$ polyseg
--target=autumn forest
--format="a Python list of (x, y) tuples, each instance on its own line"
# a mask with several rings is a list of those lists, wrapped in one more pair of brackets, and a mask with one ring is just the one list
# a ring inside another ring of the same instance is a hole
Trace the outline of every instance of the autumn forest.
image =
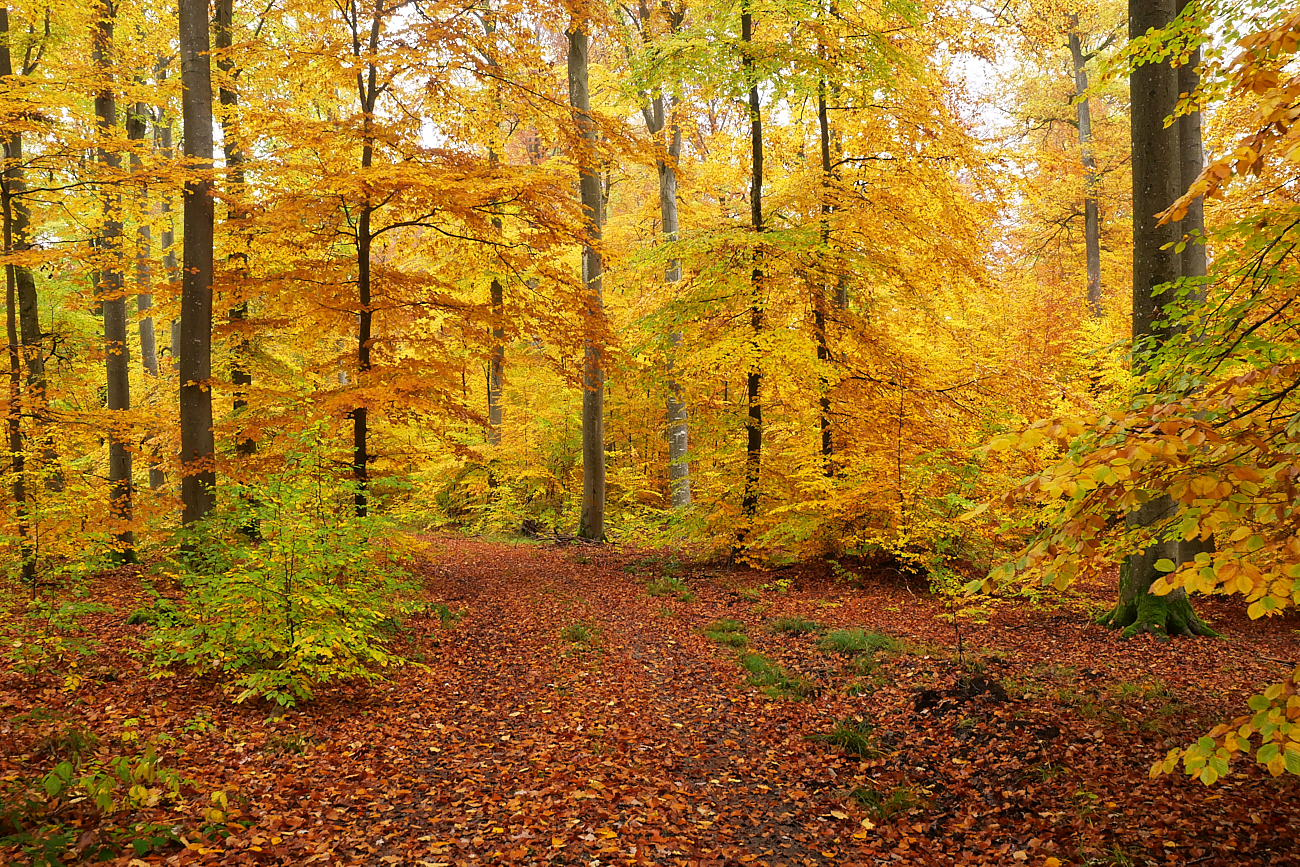
[(178, 0), (25, 0), (0, 9), (0, 129), (6, 343), (0, 525), (0, 862), (23, 864), (1032, 864), (1300, 864), (1300, 336), (1300, 61), (1300, 11), (1279, 0), (628, 0)]

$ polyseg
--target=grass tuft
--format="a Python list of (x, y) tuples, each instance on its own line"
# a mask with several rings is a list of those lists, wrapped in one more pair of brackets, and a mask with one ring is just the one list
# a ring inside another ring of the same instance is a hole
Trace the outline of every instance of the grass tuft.
[(747, 645), (747, 638), (745, 634), (745, 625), (739, 621), (728, 619), (721, 619), (704, 628), (703, 635), (709, 640), (721, 645), (736, 648), (741, 648)]
[(679, 601), (688, 602), (696, 601), (696, 597), (687, 584), (679, 577), (668, 575), (650, 581), (647, 585), (646, 591), (649, 596), (654, 597), (675, 596)]
[(820, 632), (823, 628), (814, 621), (796, 616), (786, 616), (773, 619), (768, 625), (769, 630), (776, 633), (793, 634), (807, 634)]
[(801, 676), (790, 674), (781, 666), (761, 654), (755, 653), (743, 653), (740, 657), (741, 666), (749, 673), (748, 682), (773, 698), (783, 698), (802, 699), (812, 697), (817, 691), (816, 684)]
[(832, 652), (847, 655), (856, 655), (864, 653), (874, 653), (881, 650), (891, 651), (898, 650), (900, 645), (897, 640), (883, 633), (864, 630), (860, 628), (835, 630), (825, 635), (818, 643), (818, 649), (827, 652)]
[(872, 758), (880, 755), (880, 751), (874, 741), (874, 726), (870, 721), (862, 719), (846, 718), (837, 723), (831, 731), (821, 734), (808, 735), (808, 740), (816, 742), (829, 744), (843, 748), (845, 752), (865, 758)]

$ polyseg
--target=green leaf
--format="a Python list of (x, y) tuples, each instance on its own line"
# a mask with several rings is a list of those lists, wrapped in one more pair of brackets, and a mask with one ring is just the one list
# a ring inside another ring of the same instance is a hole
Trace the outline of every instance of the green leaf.
[(1266, 764), (1274, 760), (1278, 755), (1281, 747), (1275, 742), (1261, 746), (1256, 755), (1256, 759), (1258, 763)]
[(1171, 572), (1176, 569), (1176, 565), (1170, 558), (1161, 558), (1156, 561), (1154, 565), (1155, 569), (1162, 572)]
[(1249, 708), (1257, 712), (1266, 710), (1272, 703), (1262, 695), (1255, 695), (1250, 698), (1247, 703)]

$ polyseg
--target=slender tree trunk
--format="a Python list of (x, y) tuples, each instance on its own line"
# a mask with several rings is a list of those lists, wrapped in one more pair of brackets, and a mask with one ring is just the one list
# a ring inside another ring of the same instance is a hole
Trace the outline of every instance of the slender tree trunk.
[(748, 102), (751, 131), (752, 175), (750, 195), (751, 209), (751, 227), (755, 235), (751, 279), (750, 321), (752, 333), (752, 356), (747, 377), (747, 439), (744, 493), (742, 499), (743, 522), (737, 535), (736, 549), (742, 544), (757, 514), (763, 438), (761, 393), (762, 375), (762, 357), (759, 339), (763, 329), (763, 273), (759, 240), (765, 230), (762, 211), (763, 153), (761, 110), (757, 76), (753, 54), (752, 17), (748, 2), (742, 2), (741, 29), (743, 76), (749, 87)]
[[(160, 233), (160, 245), (162, 249), (162, 263), (168, 282), (174, 285), (182, 283), (182, 279), (174, 248), (174, 222), (170, 197), (165, 194), (161, 196), (160, 207), (162, 218)], [(164, 103), (157, 106), (157, 118), (154, 124), (155, 138), (160, 157), (165, 164), (170, 164), (174, 157), (172, 117), (167, 113)], [(180, 341), (180, 319), (171, 321), (168, 330), (168, 348), (174, 364), (178, 362)], [(155, 79), (160, 86), (167, 80), (168, 64), (166, 58), (159, 58), (155, 66)]]
[[(487, 434), (488, 445), (500, 446), (502, 433), (505, 349), (504, 308), (504, 288), (500, 278), (494, 276), (490, 285), (491, 323), (490, 327), (491, 341), (489, 360), (487, 401), (489, 424)], [(488, 44), (485, 48), (485, 60), (493, 74), (499, 76), (499, 65), (496, 59), (496, 49), (491, 43), (496, 27), (495, 14), (488, 3), (483, 20), (483, 25)], [(495, 171), (498, 167), (500, 158), (497, 152), (496, 135), (499, 131), (499, 123), (494, 130), (493, 139), (488, 148), (489, 165)], [(500, 235), (503, 228), (503, 221), (499, 215), (492, 218), (493, 229)], [(498, 110), (501, 104), (499, 84), (494, 82)]]
[(834, 195), (836, 179), (831, 154), (831, 139), (827, 100), (827, 82), (823, 77), (818, 84), (818, 115), (822, 171), (821, 238), (822, 281), (815, 282), (814, 313), (814, 326), (819, 366), (819, 407), (823, 472), (828, 477), (835, 476), (833, 437), (831, 418), (830, 379), (827, 369), (830, 357), (827, 328), (827, 295), (835, 291), (826, 278), (828, 269), (838, 274), (840, 269), (834, 259), (831, 234), (831, 216), (834, 211)]
[(233, 395), (232, 409), (239, 427), (236, 436), (236, 453), (244, 457), (256, 453), (256, 441), (245, 434), (240, 414), (248, 406), (248, 394), (253, 382), (249, 361), (251, 350), (246, 328), (249, 301), (244, 297), (249, 274), (247, 248), (250, 244), (243, 225), (249, 216), (243, 205), (245, 190), (245, 159), (242, 132), (237, 119), (238, 95), (232, 84), (238, 75), (231, 52), (233, 41), (233, 0), (216, 0), (214, 22), (217, 65), (222, 74), (218, 95), (222, 111), (220, 121), (223, 134), (223, 151), (227, 173), (228, 194), (230, 203), (227, 222), (243, 248), (230, 253), (228, 261), (237, 297), (228, 314), (235, 331), (235, 342), (231, 358)]
[[(137, 195), (138, 209), (135, 252), (135, 278), (137, 293), (137, 310), (140, 315), (139, 332), (142, 365), (147, 375), (149, 402), (154, 401), (159, 371), (154, 324), (149, 312), (152, 306), (152, 269), (151, 265), (152, 241), (149, 219), (149, 200), (147, 180), (142, 176), (144, 168), (141, 154), (133, 148), (130, 157), (131, 173), (137, 177)], [(143, 102), (132, 104), (126, 120), (127, 137), (137, 149), (143, 145), (147, 131), (147, 107)], [(149, 481), (151, 490), (160, 490), (166, 481), (161, 465), (161, 454), (157, 448), (151, 448), (149, 456)], [(151, 430), (150, 438), (157, 433)]]
[[(39, 304), (34, 275), (28, 266), (13, 266), (22, 361), (27, 369), (25, 394), (21, 396), (20, 403), (35, 420), (42, 454), (42, 471), (47, 491), (57, 493), (64, 489), (65, 482), (51, 434), (48, 406), (43, 335), (39, 321)], [(12, 130), (4, 138), (5, 160), (1, 182), (9, 199), (8, 224), (11, 248), (16, 251), (30, 249), (30, 212), (26, 199), (27, 190), (21, 131)], [(9, 26), (8, 8), (0, 8), (0, 77), (7, 78), (15, 74), (9, 43)], [(33, 57), (19, 73), (25, 77), (34, 72), (36, 63)]]
[[(1179, 75), (1169, 62), (1136, 66), (1130, 74), (1134, 225), (1133, 284), (1133, 367), (1138, 374), (1147, 371), (1159, 346), (1171, 336), (1176, 326), (1165, 322), (1170, 293), (1154, 294), (1156, 288), (1175, 282), (1182, 273), (1181, 255), (1174, 249), (1182, 227), (1160, 223), (1155, 215), (1167, 208), (1181, 194), (1183, 152), (1180, 146), (1180, 126), (1176, 123), (1166, 126), (1165, 120), (1174, 113), (1179, 94)], [(1125, 560), (1120, 571), (1120, 598), (1115, 608), (1102, 622), (1122, 630), (1125, 638), (1141, 631), (1166, 635), (1208, 635), (1214, 633), (1197, 618), (1183, 588), (1161, 597), (1150, 592), (1151, 585), (1161, 574), (1154, 566), (1161, 559), (1179, 560), (1179, 543), (1174, 540), (1161, 540)], [(1129, 0), (1130, 38), (1142, 35), (1152, 28), (1163, 28), (1175, 19), (1179, 0)], [(1176, 507), (1171, 498), (1158, 492), (1147, 492), (1149, 499), (1125, 518), (1130, 527), (1152, 527), (1168, 520)]]
[(122, 161), (111, 140), (116, 128), (116, 100), (112, 88), (112, 53), (114, 34), (114, 16), (109, 2), (100, 2), (94, 33), (93, 59), (105, 82), (95, 97), (98, 141), (97, 156), (102, 172), (103, 223), (98, 235), (98, 253), (101, 258), (100, 279), (97, 290), (103, 312), (106, 367), (107, 404), (111, 417), (108, 433), (110, 494), (116, 557), (126, 561), (134, 561), (132, 456), (122, 413), (130, 409), (126, 298), (120, 194), (117, 185)]
[[(488, 384), (488, 444), (495, 446), (500, 445), (503, 413), (504, 366), (505, 362), (504, 303), (503, 286), (499, 278), (494, 277), (490, 286), (490, 296), (492, 311), (492, 322), (491, 329), (492, 343), (490, 352)], [(493, 224), (496, 229), (501, 229), (501, 220), (494, 217)]]
[[(37, 553), (32, 545), (28, 498), (26, 491), (26, 458), (21, 426), (22, 396), (22, 368), (17, 315), (18, 302), (16, 273), (20, 267), (8, 262), (5, 267), (6, 285), (6, 329), (9, 363), (9, 391), (6, 417), (7, 443), (11, 458), (12, 490), (22, 578), (34, 588), (37, 576)], [(5, 183), (0, 189), (3, 208), (4, 245), (6, 254), (14, 249), (14, 231), (13, 202), (9, 184)], [(6, 38), (2, 51), (7, 55), (8, 47)], [(7, 19), (3, 30), (7, 37)]]
[[(360, 204), (356, 239), (358, 280), (357, 355), (358, 384), (364, 385), (372, 368), (371, 344), (373, 323), (371, 253), (372, 242), (371, 221), (375, 209), (368, 195)], [(356, 488), (354, 496), (354, 510), (357, 517), (366, 517), (368, 513), (369, 464), (371, 459), (368, 449), (368, 414), (366, 406), (362, 405), (351, 410), (353, 425), (353, 471)], [(363, 142), (361, 165), (363, 174), (372, 166), (374, 151), (374, 111), (378, 95), (377, 66), (371, 59), (357, 75), (356, 82), (363, 115)], [(366, 50), (371, 58), (376, 55), (384, 12), (383, 0), (375, 0)], [(362, 55), (358, 11), (354, 2), (351, 8), (354, 56), (360, 61)]]
[(604, 316), (602, 290), (603, 260), (598, 248), (602, 235), (602, 192), (595, 152), (598, 132), (591, 115), (588, 78), (588, 36), (584, 29), (590, 22), (574, 18), (567, 34), (568, 43), (567, 64), (570, 104), (581, 139), (579, 155), (580, 192), (586, 238), (582, 256), (585, 292), (583, 301), (584, 349), (582, 428), (583, 473), (583, 497), (578, 536), (593, 540), (604, 540), (605, 482), (605, 461), (603, 427), (604, 374), (603, 367)]
[(1099, 203), (1097, 195), (1099, 180), (1094, 152), (1089, 101), (1086, 96), (1089, 87), (1086, 63), (1088, 59), (1083, 52), (1081, 38), (1077, 32), (1072, 31), (1069, 35), (1069, 46), (1072, 58), (1075, 81), (1075, 94), (1081, 159), (1085, 170), (1085, 234), (1087, 285), (1087, 303), (1094, 318), (1101, 318), (1100, 231)]
[(214, 211), (210, 173), (213, 159), (213, 110), (207, 0), (179, 0), (179, 37), (183, 91), (182, 110), (185, 156), (193, 161), (183, 194), (184, 224), (180, 351), (181, 492), (185, 525), (204, 518), (215, 505), (215, 452), (211, 390), (211, 337)]

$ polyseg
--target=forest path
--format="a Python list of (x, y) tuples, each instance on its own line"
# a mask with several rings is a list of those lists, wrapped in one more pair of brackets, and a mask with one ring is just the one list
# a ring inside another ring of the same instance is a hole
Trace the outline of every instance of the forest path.
[[(953, 626), (956, 603), (877, 563), (814, 561), (774, 573), (677, 563), (673, 554), (607, 546), (518, 545), (438, 535), (409, 563), (429, 606), (405, 622), (391, 648), (417, 664), (388, 671), (384, 682), (321, 685), (314, 699), (284, 713), (256, 699), (234, 705), (211, 676), (178, 668), (159, 681), (140, 645), (151, 633), (125, 616), (150, 598), (139, 567), (100, 573), (86, 589), (111, 610), (85, 618), (95, 649), (71, 685), (63, 676), (0, 671), (0, 777), (49, 757), (42, 726), (20, 722), (39, 709), (54, 709), (65, 728), (94, 732), (105, 756), (157, 742), (167, 765), (189, 781), (180, 799), (121, 817), (176, 828), (187, 848), (163, 842), (140, 858), (126, 853), (115, 864), (328, 865), (675, 865), (1129, 865), (1300, 866), (1300, 777), (1272, 778), (1249, 758), (1234, 761), (1233, 775), (1211, 790), (1178, 774), (1148, 779), (1151, 763), (1244, 709), (1248, 697), (1290, 670), (1300, 652), (1300, 614), (1250, 622), (1236, 597), (1196, 598), (1197, 609), (1227, 640), (1120, 641), (1092, 621), (1114, 598), (1113, 579), (1040, 598), (983, 599)], [(748, 646), (811, 687), (805, 700), (770, 696), (749, 683), (737, 651), (706, 639), (703, 628), (725, 617), (743, 624)], [(897, 637), (900, 647), (871, 657), (822, 652), (817, 633), (783, 634), (770, 628), (778, 617), (816, 621), (819, 632), (860, 627)], [(821, 739), (843, 722), (858, 727), (862, 755)], [(197, 833), (214, 794), (229, 804), (221, 826)], [(690, 597), (647, 595), (649, 582), (679, 577)], [(441, 604), (462, 614), (454, 624), (437, 617)], [(0, 850), (0, 863), (24, 863), (10, 850)]]

